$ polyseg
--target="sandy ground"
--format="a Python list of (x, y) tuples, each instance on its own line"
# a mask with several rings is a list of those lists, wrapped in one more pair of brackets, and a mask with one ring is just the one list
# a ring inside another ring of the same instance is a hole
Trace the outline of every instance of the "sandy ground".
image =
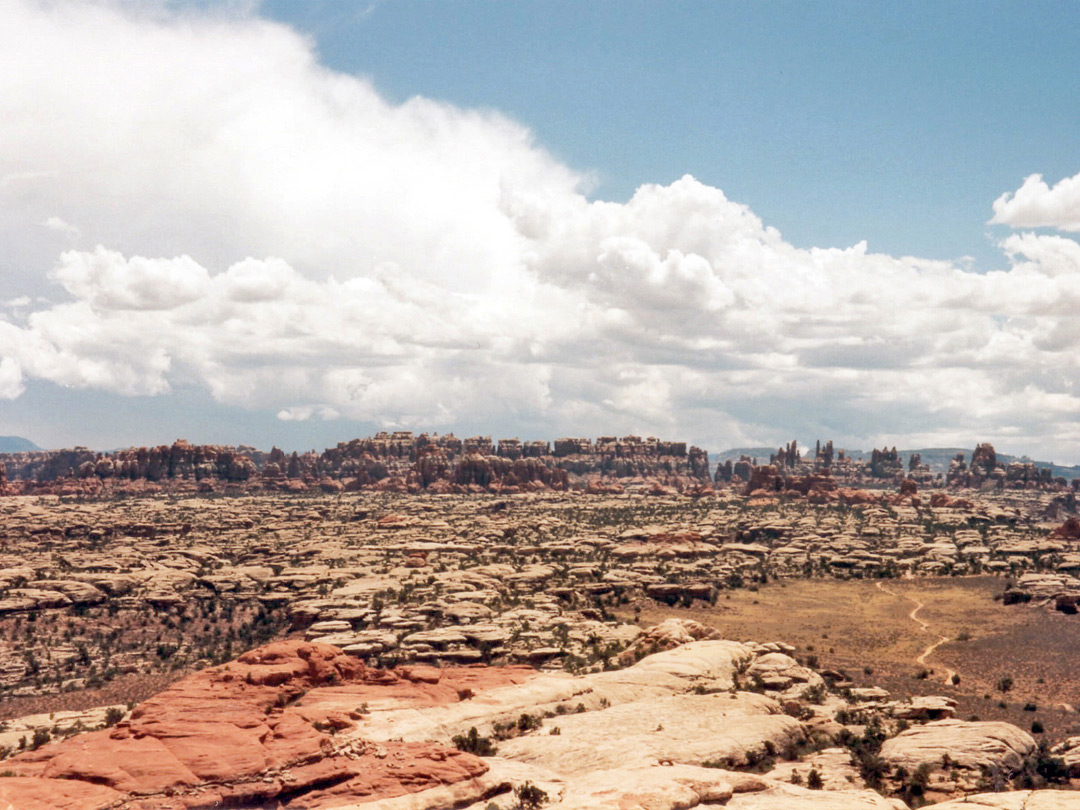
[[(960, 701), (959, 716), (1007, 720), (1027, 730), (1037, 718), (1053, 738), (1080, 733), (1080, 716), (1072, 707), (1080, 707), (1080, 616), (1068, 616), (1044, 607), (1025, 605), (1004, 606), (992, 597), (1004, 591), (1004, 580), (992, 576), (873, 581), (797, 580), (773, 582), (752, 590), (723, 591), (715, 606), (696, 606), (689, 609), (643, 606), (638, 621), (649, 625), (669, 616), (688, 616), (720, 630), (725, 637), (760, 641), (781, 640), (798, 646), (800, 656), (816, 655), (822, 665), (843, 669), (856, 683), (881, 685), (897, 695), (946, 694)], [(1013, 678), (1014, 686), (1004, 696), (996, 686), (1003, 677)], [(960, 676), (959, 686), (944, 683), (954, 672)], [(927, 678), (915, 677), (924, 670), (931, 671)], [(1024, 710), (1027, 703), (1036, 705), (1036, 711)]]

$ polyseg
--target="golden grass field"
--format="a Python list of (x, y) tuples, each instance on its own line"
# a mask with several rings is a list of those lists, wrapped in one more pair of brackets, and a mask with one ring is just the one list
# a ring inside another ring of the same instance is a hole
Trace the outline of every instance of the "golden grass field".
[[(690, 617), (719, 630), (728, 639), (786, 642), (799, 647), (798, 656), (817, 655), (821, 667), (839, 668), (861, 685), (881, 685), (897, 696), (944, 693), (960, 701), (958, 716), (1009, 720), (1027, 731), (1036, 717), (1053, 739), (1080, 732), (1080, 714), (1061, 705), (1080, 708), (1080, 616), (1068, 616), (1047, 608), (1027, 605), (1004, 606), (992, 597), (1004, 590), (1004, 580), (994, 577), (965, 577), (875, 581), (801, 580), (775, 581), (757, 589), (724, 591), (716, 605), (685, 608), (642, 606), (638, 622), (648, 626), (670, 616)], [(917, 656), (942, 636), (953, 639), (938, 646), (926, 659), (925, 668), (934, 671), (926, 680), (915, 677), (924, 667), (916, 663)], [(1000, 678), (1011, 677), (1015, 685), (1004, 695), (996, 689)], [(929, 625), (926, 631), (909, 616), (918, 603), (923, 604), (916, 617)], [(949, 669), (959, 673), (960, 685), (944, 684)], [(1024, 711), (1026, 703), (1036, 704), (1037, 711)]]

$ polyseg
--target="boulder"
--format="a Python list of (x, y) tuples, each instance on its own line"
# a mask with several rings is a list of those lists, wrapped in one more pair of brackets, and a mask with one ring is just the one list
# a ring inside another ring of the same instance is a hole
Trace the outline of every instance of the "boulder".
[(921, 721), (946, 719), (955, 716), (957, 701), (951, 698), (943, 696), (914, 696), (910, 700), (890, 706), (890, 712), (894, 717), (909, 720)]
[(754, 793), (744, 793), (736, 795), (724, 806), (725, 810), (908, 810), (907, 805), (898, 799), (886, 798), (871, 790), (854, 791), (812, 790), (807, 788), (779, 783), (771, 783), (766, 791)]
[(560, 732), (518, 737), (500, 745), (500, 754), (522, 762), (539, 765), (563, 774), (576, 775), (628, 765), (644, 766), (661, 760), (699, 765), (709, 762), (729, 761), (735, 764), (744, 763), (769, 749), (780, 750), (803, 739), (804, 733), (800, 722), (782, 712), (778, 703), (764, 696), (751, 693), (719, 693), (702, 695), (675, 695), (642, 699), (598, 710), (551, 719), (545, 724)]
[(824, 680), (821, 675), (810, 669), (799, 664), (794, 658), (779, 652), (771, 652), (761, 656), (754, 661), (746, 672), (747, 676), (760, 682), (767, 690), (783, 692), (792, 689), (800, 693), (812, 688), (823, 686)]
[(1080, 804), (1080, 796), (1074, 792), (1055, 790), (1024, 790), (1012, 792), (976, 794), (953, 800), (927, 806), (925, 810), (1075, 810)]
[(621, 654), (620, 660), (626, 663), (631, 663), (645, 655), (667, 650), (695, 641), (720, 638), (720, 633), (696, 621), (688, 619), (670, 618), (650, 627), (639, 635), (632, 645)]
[[(9, 758), (5, 763), (7, 777), (0, 777), (0, 795), (14, 808), (94, 808), (118, 805), (126, 797), (141, 796), (163, 810), (225, 806), (250, 807), (279, 802), (306, 808), (332, 806), (350, 797), (390, 798), (472, 780), (485, 774), (487, 766), (475, 756), (434, 743), (387, 741), (374, 745), (355, 732), (363, 713), (354, 708), (381, 691), (403, 691), (420, 700), (423, 689), (440, 689), (429, 671), (413, 671), (416, 680), (369, 668), (334, 647), (291, 641), (274, 643), (242, 655), (237, 661), (189, 676), (134, 709), (129, 718), (110, 730), (87, 733)], [(320, 710), (318, 695), (322, 690), (351, 689), (352, 712)]]
[(939, 768), (945, 753), (956, 766), (966, 769), (997, 768), (1004, 773), (1013, 773), (1021, 769), (1025, 758), (1035, 750), (1036, 744), (1030, 735), (1013, 725), (1003, 722), (946, 719), (911, 728), (884, 742), (879, 755), (893, 767), (902, 767), (911, 772), (923, 764)]

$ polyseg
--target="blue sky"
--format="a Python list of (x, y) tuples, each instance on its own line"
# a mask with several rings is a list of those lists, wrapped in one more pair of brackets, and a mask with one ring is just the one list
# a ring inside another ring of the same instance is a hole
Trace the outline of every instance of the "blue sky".
[(711, 449), (832, 438), (849, 447), (995, 444), (1004, 451), (1080, 463), (1080, 329), (1074, 316), (1080, 292), (1080, 8), (1062, 3), (347, 2), (272, 0), (256, 3), (0, 0), (0, 111), (10, 136), (0, 143), (0, 434), (22, 434), (46, 446), (113, 447), (174, 439), (314, 449), (386, 427), (538, 437), (635, 433), (683, 438)]
[(1076, 173), (1080, 124), (1080, 7), (1070, 3), (934, 2), (896, 4), (856, 2), (531, 2), (432, 3), (406, 0), (368, 4), (279, 0), (263, 4), (264, 12), (312, 35), (327, 66), (368, 76), (392, 100), (420, 94), (466, 107), (493, 107), (530, 127), (541, 144), (576, 169), (595, 173), (595, 197), (623, 202), (642, 183), (668, 183), (687, 173), (745, 203), (796, 246), (847, 246), (866, 239), (872, 251), (945, 259), (973, 256), (982, 270), (1001, 267), (1000, 230), (988, 228), (989, 202), (1036, 171), (1056, 180)]

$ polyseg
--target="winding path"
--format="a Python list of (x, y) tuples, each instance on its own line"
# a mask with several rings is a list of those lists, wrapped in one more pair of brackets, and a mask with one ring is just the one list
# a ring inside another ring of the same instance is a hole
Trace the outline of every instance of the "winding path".
[[(914, 604), (914, 608), (909, 612), (908, 617), (919, 625), (920, 632), (931, 633), (929, 623), (917, 617), (917, 613), (924, 607), (924, 603), (910, 596), (892, 591), (886, 588), (880, 580), (875, 583), (877, 588), (884, 593), (902, 598)], [(928, 646), (914, 659), (916, 664), (922, 667), (926, 667), (926, 659), (941, 645), (953, 639), (946, 636), (938, 635), (938, 640)], [(953, 676), (957, 673), (953, 669), (946, 667), (944, 683), (951, 684)]]

